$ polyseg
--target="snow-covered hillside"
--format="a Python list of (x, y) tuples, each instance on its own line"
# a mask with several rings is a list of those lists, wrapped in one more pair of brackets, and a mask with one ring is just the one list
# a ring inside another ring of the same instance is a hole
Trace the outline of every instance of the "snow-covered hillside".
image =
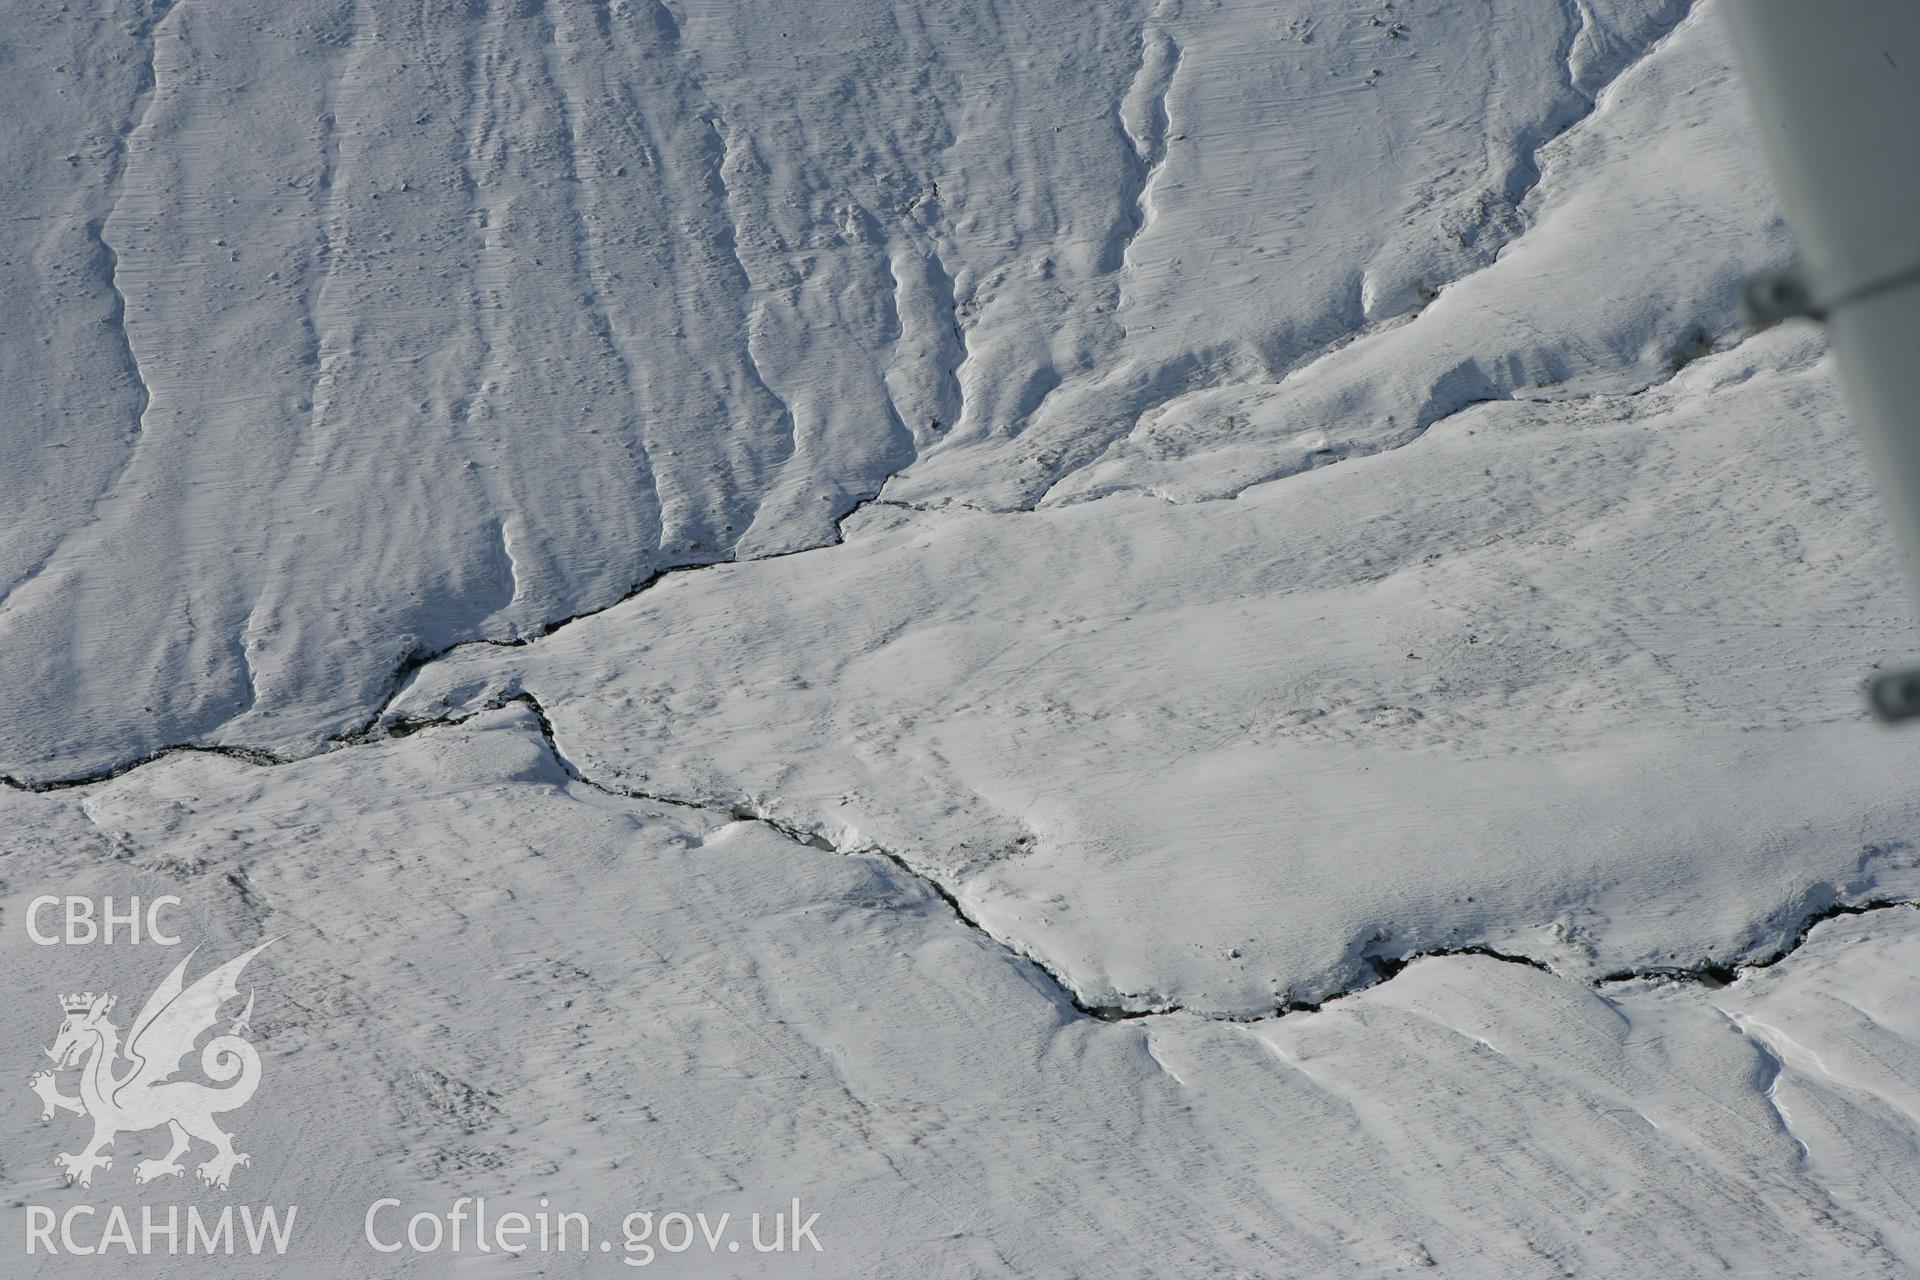
[(1352, 986), (1377, 958), (1489, 942), (1580, 975), (1765, 957), (1830, 902), (1920, 891), (1918, 740), (1865, 725), (1858, 677), (1912, 625), (1828, 368), (1781, 334), (1697, 363), (1659, 390), (1558, 404), (1494, 403), (1456, 414), (1405, 448), (1244, 491), (1238, 501), (1177, 504), (1128, 496), (1023, 515), (862, 511), (840, 548), (682, 575), (531, 647), (468, 646), (417, 673), (390, 713), (400, 723), (458, 716), (530, 693), (584, 774), (641, 793), (742, 809), (845, 848), (884, 847), (958, 895), (987, 928), (1061, 973), (1091, 1004), (1252, 1014)]
[[(491, 5), (471, 13), (364, 1), (243, 9), (201, 4), (28, 15), (10, 43), (13, 170), (5, 360), (9, 473), (20, 477), (0, 563), (0, 675), (18, 693), (0, 729), (0, 765), (29, 780), (86, 775), (188, 740), (305, 751), (368, 720), (407, 658), (474, 637), (517, 638), (617, 600), (661, 568), (824, 545), (862, 497), (1007, 508), (1130, 484), (1219, 491), (1330, 456), (1396, 443), (1465, 401), (1551, 382), (1631, 390), (1691, 343), (1726, 332), (1734, 282), (1782, 245), (1716, 33), (1695, 33), (1638, 75), (1625, 69), (1680, 18), (1680, 5), (1502, 3), (1467, 15), (1450, 6), (1250, 3), (1132, 11), (1111, 4)], [(1485, 281), (1506, 307), (1445, 297), (1536, 221), (1555, 268), (1512, 255)], [(1441, 296), (1387, 357), (1367, 342), (1336, 372), (1314, 365), (1333, 348), (1413, 316)], [(1377, 403), (1310, 398), (1361, 377)], [(1207, 456), (1190, 476), (1160, 475), (1169, 451)], [(1649, 233), (1682, 241), (1644, 256)]]
[[(0, 851), (77, 893), (177, 892), (195, 907), (194, 934), (223, 956), (272, 931), (284, 934), (259, 1013), (268, 1083), (237, 1126), (254, 1162), (234, 1183), (238, 1199), (301, 1205), (305, 1267), (276, 1274), (381, 1275), (525, 1274), (530, 1259), (379, 1257), (360, 1242), (365, 1206), (376, 1193), (427, 1206), (463, 1194), (530, 1209), (538, 1196), (609, 1222), (633, 1207), (744, 1214), (797, 1197), (820, 1215), (821, 1254), (765, 1258), (757, 1271), (688, 1253), (658, 1266), (666, 1275), (1228, 1276), (1901, 1275), (1915, 1242), (1908, 1191), (1917, 1058), (1912, 975), (1920, 935), (1910, 908), (1826, 922), (1790, 958), (1724, 988), (1634, 981), (1599, 988), (1482, 955), (1419, 960), (1388, 982), (1315, 1011), (1238, 1024), (1184, 1012), (1110, 1023), (1078, 1012), (1047, 977), (964, 923), (926, 885), (882, 857), (824, 852), (728, 816), (618, 799), (566, 777), (525, 707), (470, 722), (274, 769), (181, 754), (76, 796), (0, 795)], [(24, 1088), (3, 1129), (14, 1196), (40, 1202), (189, 1198), (107, 1180), (92, 1193), (58, 1190), (41, 1154), (55, 1146)], [(1, 1008), (21, 1043), (52, 1031), (72, 958), (9, 930), (0, 941), (13, 979)], [(116, 948), (88, 981), (134, 994), (150, 979), (138, 948)], [(217, 1274), (203, 1258), (141, 1259), (141, 1274)], [(558, 1274), (613, 1273), (590, 1258), (541, 1257)]]
[[(1911, 900), (1920, 899), (1920, 740), (1866, 722), (1860, 680), (1913, 647), (1914, 617), (1819, 333), (1741, 328), (1740, 285), (1793, 256), (1714, 7), (1667, 0), (834, 0), (102, 2), (15, 13), (0, 59), (0, 776), (0, 937), (20, 1077), (43, 1068), (62, 990), (151, 990), (157, 952), (34, 946), (22, 923), (39, 895), (178, 895), (210, 957), (271, 937), (255, 1017), (269, 1103), (247, 1111), (246, 1197), (304, 1205), (301, 1274), (437, 1275), (520, 1262), (370, 1254), (361, 1239), (369, 1187), (403, 1198), (746, 1211), (801, 1196), (821, 1211), (826, 1253), (762, 1271), (725, 1255), (671, 1258), (676, 1275), (1900, 1275), (1920, 1273), (1910, 1196), (1920, 1072)], [(0, 1134), (14, 1220), (31, 1204), (219, 1202), (187, 1185), (64, 1187), (33, 1095), (19, 1087)]]

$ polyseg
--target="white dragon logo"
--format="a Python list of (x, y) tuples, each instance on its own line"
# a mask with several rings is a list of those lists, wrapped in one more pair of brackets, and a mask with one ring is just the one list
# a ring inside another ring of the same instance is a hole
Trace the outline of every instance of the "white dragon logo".
[(250, 1164), (250, 1156), (233, 1150), (233, 1136), (217, 1126), (213, 1116), (245, 1106), (257, 1089), (262, 1068), (255, 1048), (240, 1036), (252, 1017), (253, 995), (250, 987), (245, 1008), (226, 1033), (209, 1040), (200, 1053), (201, 1070), (222, 1089), (189, 1079), (173, 1079), (201, 1036), (217, 1024), (221, 1006), (238, 996), (238, 978), (247, 963), (275, 939), (270, 939), (184, 987), (183, 978), (191, 953), (156, 987), (132, 1025), (123, 1051), (118, 1028), (107, 1018), (116, 998), (89, 992), (60, 998), (66, 1016), (55, 1042), (46, 1052), (60, 1071), (80, 1068), (79, 1097), (61, 1094), (54, 1071), (40, 1070), (29, 1082), (43, 1104), (42, 1120), (50, 1120), (56, 1110), (92, 1117), (93, 1138), (79, 1155), (59, 1154), (54, 1161), (72, 1184), (89, 1187), (95, 1170), (112, 1168), (112, 1158), (102, 1153), (118, 1134), (169, 1126), (173, 1146), (161, 1160), (140, 1160), (134, 1169), (137, 1183), (184, 1173), (179, 1161), (196, 1138), (213, 1146), (214, 1154), (197, 1168), (198, 1177), (210, 1187), (227, 1188), (234, 1167)]

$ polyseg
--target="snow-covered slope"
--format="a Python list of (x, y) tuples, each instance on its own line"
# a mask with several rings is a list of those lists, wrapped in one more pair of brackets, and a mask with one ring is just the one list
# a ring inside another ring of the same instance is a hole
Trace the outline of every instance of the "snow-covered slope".
[(1660, 380), (1738, 330), (1738, 290), (1756, 271), (1785, 264), (1791, 249), (1746, 124), (1747, 110), (1719, 25), (1703, 17), (1688, 21), (1651, 54), (1605, 85), (1589, 118), (1537, 149), (1540, 180), (1510, 217), (1525, 230), (1487, 267), (1445, 288), (1403, 327), (1385, 323), (1279, 380), (1216, 384), (1153, 406), (1097, 461), (1063, 478), (1048, 495), (1054, 502), (1134, 488), (1182, 497), (1231, 495), (1247, 484), (1409, 440), (1434, 422), (1474, 402), (1523, 396), (1555, 398), (1634, 390)]
[(1765, 955), (1829, 900), (1914, 891), (1917, 741), (1865, 724), (1858, 678), (1911, 632), (1891, 553), (1825, 363), (1780, 334), (1698, 362), (1667, 386), (1635, 396), (1484, 405), (1449, 418), (1407, 447), (1190, 506), (1126, 497), (1019, 515), (862, 512), (840, 548), (685, 574), (528, 648), (472, 646), (422, 670), (393, 709), (398, 718), (458, 716), (526, 691), (546, 709), (564, 751), (588, 774), (639, 792), (742, 806), (847, 848), (874, 842), (943, 882), (993, 931), (1044, 960), (1094, 1003), (1251, 1013), (1349, 985), (1374, 956), (1491, 941), (1580, 973)]
[[(1122, 440), (1081, 485), (1162, 483), (1127, 467), (1136, 426), (1157, 440), (1197, 402), (1234, 404), (1353, 335), (1412, 313), (1444, 286), (1484, 266), (1529, 223), (1550, 141), (1573, 126), (1600, 131), (1563, 165), (1618, 187), (1609, 84), (1682, 16), (1677, 3), (1438, 5), (898, 5), (868, 2), (825, 6), (500, 4), (414, 12), (374, 3), (298, 3), (257, 15), (200, 3), (37, 16), (9, 49), (17, 160), (4, 375), (8, 457), (23, 496), (0, 536), (0, 768), (35, 780), (96, 772), (178, 742), (218, 740), (299, 752), (366, 722), (406, 659), (475, 636), (514, 638), (615, 601), (662, 567), (831, 543), (835, 518), (886, 483), (902, 501), (1023, 507)], [(1623, 385), (1695, 331), (1725, 328), (1727, 284), (1778, 238), (1744, 239), (1767, 202), (1721, 160), (1681, 193), (1725, 236), (1658, 256), (1682, 276), (1623, 274), (1599, 327), (1512, 357), (1503, 387), (1563, 366)], [(1659, 76), (1639, 96), (1639, 137), (1662, 137), (1644, 184), (1655, 220), (1679, 203), (1658, 186), (1707, 152), (1747, 157), (1716, 30), (1701, 21), (1668, 80), (1709, 70), (1696, 105)], [(1283, 431), (1331, 433), (1342, 449), (1403, 439), (1416, 407), (1382, 427), (1338, 404)], [(1440, 400), (1487, 394), (1458, 357), (1423, 348), (1410, 377), (1441, 381)], [(1241, 456), (1231, 474), (1274, 471)]]
[[(884, 859), (814, 850), (754, 822), (618, 799), (567, 777), (523, 707), (470, 723), (278, 768), (186, 754), (58, 798), (0, 792), (5, 919), (20, 917), (24, 881), (55, 877), (74, 893), (180, 893), (213, 955), (280, 934), (254, 971), (263, 1094), (234, 1124), (254, 1163), (236, 1176), (243, 1201), (301, 1205), (297, 1275), (332, 1275), (341, 1257), (360, 1275), (607, 1273), (598, 1256), (375, 1255), (359, 1239), (368, 1203), (383, 1195), (441, 1213), (456, 1195), (487, 1196), (494, 1212), (549, 1202), (609, 1227), (634, 1208), (746, 1214), (799, 1199), (818, 1219), (822, 1252), (759, 1259), (659, 1254), (667, 1274), (1257, 1276), (1908, 1275), (1911, 1206), (1902, 1191), (1916, 1084), (1912, 910), (1883, 911), (1823, 925), (1786, 961), (1722, 988), (1639, 982), (1600, 989), (1481, 955), (1428, 960), (1321, 1011), (1237, 1024), (1181, 1013), (1113, 1023), (1081, 1015), (1043, 974), (962, 922), (927, 888)], [(21, 1203), (164, 1205), (191, 1197), (176, 1181), (135, 1189), (119, 1169), (90, 1191), (64, 1188), (46, 1159), (66, 1135), (41, 1126), (26, 1095), (4, 1112), (9, 1235), (19, 1239)], [(7, 1024), (51, 1036), (73, 955), (0, 933), (11, 980), (0, 1003)], [(100, 951), (87, 983), (134, 997), (153, 976), (150, 949)], [(143, 1258), (141, 1275), (205, 1275), (228, 1260)], [(23, 1275), (96, 1274), (121, 1260), (42, 1258)]]
[[(1920, 741), (1865, 722), (1861, 677), (1913, 648), (1914, 617), (1818, 334), (1741, 330), (1736, 288), (1791, 255), (1713, 9), (1665, 0), (954, 0), (381, 3), (107, 0), (16, 15), (0, 56), (0, 595), (0, 1000), (20, 1076), (43, 1069), (63, 989), (151, 990), (152, 949), (36, 947), (20, 924), (37, 895), (174, 895), (209, 957), (268, 938), (256, 1022), (269, 1091), (242, 1116), (248, 1199), (302, 1204), (301, 1274), (526, 1274), (525, 1261), (371, 1255), (361, 1241), (368, 1199), (552, 1201), (609, 1223), (631, 1210), (819, 1210), (824, 1255), (782, 1259), (782, 1275), (1911, 1275), (1920, 1030), (1914, 1026)], [(212, 1192), (126, 1180), (70, 1190), (19, 1083), (0, 1130), (13, 1238), (28, 1205), (177, 1204)], [(677, 1274), (741, 1274), (735, 1259), (687, 1254)]]

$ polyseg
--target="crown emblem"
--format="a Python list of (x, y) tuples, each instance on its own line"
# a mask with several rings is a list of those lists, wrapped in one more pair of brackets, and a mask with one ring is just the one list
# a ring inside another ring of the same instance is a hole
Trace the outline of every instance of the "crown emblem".
[(86, 1012), (91, 1006), (95, 998), (96, 993), (90, 991), (83, 993), (74, 993), (62, 995), (60, 999), (62, 1010), (70, 1014)]

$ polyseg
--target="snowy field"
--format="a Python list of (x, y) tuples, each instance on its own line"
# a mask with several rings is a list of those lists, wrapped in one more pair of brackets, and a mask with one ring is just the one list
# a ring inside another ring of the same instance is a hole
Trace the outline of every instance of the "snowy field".
[[(1631, 0), (951, 0), (77, 2), (14, 6), (0, 62), (0, 928), (11, 1103), (0, 1109), (0, 1274), (358, 1276), (1549, 1277), (1920, 1276), (1920, 739), (1867, 721), (1862, 679), (1914, 651), (1916, 619), (1820, 333), (1742, 327), (1741, 284), (1793, 257), (1714, 4)], [(257, 1094), (219, 1120), (250, 1163), (164, 1158), (184, 1101), (137, 1113), (147, 997), (196, 945), (186, 983), (271, 938), (216, 1019)], [(409, 1218), (485, 1214), (579, 1214), (592, 1242), (518, 1253), (407, 1244)], [(289, 1246), (208, 1258), (141, 1239), (142, 1216), (298, 1207)], [(136, 895), (181, 942), (86, 940)], [(48, 1060), (108, 1026), (134, 1077), (92, 1088), (111, 1051)], [(779, 1211), (812, 1234), (766, 1254), (745, 1224)], [(128, 1121), (91, 1160), (86, 1112)]]

